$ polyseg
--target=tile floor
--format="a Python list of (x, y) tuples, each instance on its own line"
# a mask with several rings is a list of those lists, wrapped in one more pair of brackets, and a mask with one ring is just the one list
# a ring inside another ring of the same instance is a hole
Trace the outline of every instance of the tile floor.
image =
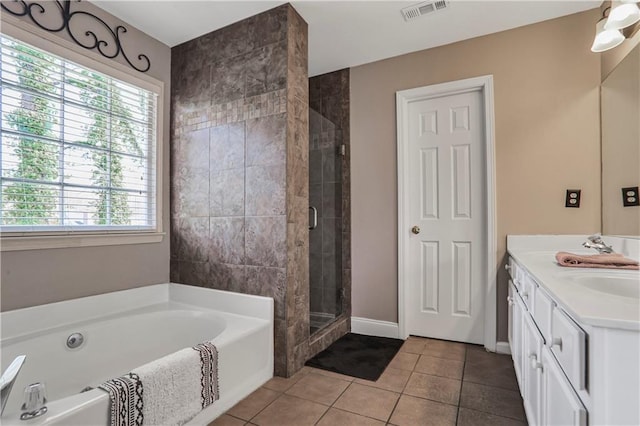
[(506, 426), (527, 424), (510, 356), (489, 353), (479, 346), (429, 339), (410, 337), (405, 343), (379, 379), (375, 382), (359, 379), (309, 367), (305, 367), (293, 377), (287, 379), (275, 377), (215, 421), (210, 426), (258, 425), (263, 426), (304, 426), (309, 425), (330, 426), (393, 425), (402, 426), (433, 425)]

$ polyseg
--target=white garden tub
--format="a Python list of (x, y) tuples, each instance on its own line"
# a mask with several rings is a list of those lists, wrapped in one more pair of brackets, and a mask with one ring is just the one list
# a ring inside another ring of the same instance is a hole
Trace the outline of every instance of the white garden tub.
[[(138, 367), (181, 349), (206, 341), (213, 341), (219, 352), (219, 379), (220, 399), (197, 415), (189, 424), (207, 424), (264, 383), (273, 376), (273, 299), (176, 284), (162, 284), (0, 313), (2, 337), (0, 348), (2, 372), (17, 355), (26, 355), (26, 361), (15, 383), (1, 420), (2, 425), (107, 425), (109, 401), (107, 392), (97, 389), (80, 393), (87, 387), (95, 387), (106, 380), (120, 376)], [(36, 382), (45, 382), (48, 412), (43, 416), (27, 421), (19, 421), (24, 386)], [(69, 349), (66, 344), (68, 335), (81, 332), (85, 341), (79, 348)]]

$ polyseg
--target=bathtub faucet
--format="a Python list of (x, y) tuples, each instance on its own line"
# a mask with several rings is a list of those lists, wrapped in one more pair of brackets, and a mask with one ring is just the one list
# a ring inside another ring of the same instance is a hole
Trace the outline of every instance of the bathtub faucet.
[(1, 403), (0, 416), (4, 410), (13, 386), (18, 375), (26, 359), (26, 355), (21, 355), (16, 357), (6, 370), (2, 374), (0, 377), (0, 395)]

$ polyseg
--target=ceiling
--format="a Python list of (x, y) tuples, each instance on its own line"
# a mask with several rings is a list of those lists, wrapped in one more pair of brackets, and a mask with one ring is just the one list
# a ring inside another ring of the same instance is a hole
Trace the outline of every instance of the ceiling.
[[(359, 65), (411, 52), (438, 46), (534, 23), (598, 7), (603, 0), (592, 1), (572, 0), (566, 1), (524, 0), (512, 1), (451, 0), (447, 9), (405, 22), (399, 10), (421, 1), (318, 1), (298, 0), (290, 3), (309, 24), (309, 75), (313, 76), (340, 69)], [(284, 3), (283, 1), (144, 1), (94, 0), (95, 4), (169, 46), (174, 46)]]

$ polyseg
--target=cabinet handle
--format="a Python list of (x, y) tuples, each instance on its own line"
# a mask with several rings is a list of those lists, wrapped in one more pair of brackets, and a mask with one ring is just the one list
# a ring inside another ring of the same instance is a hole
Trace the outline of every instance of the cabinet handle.
[(559, 350), (562, 351), (562, 338), (558, 337), (552, 337), (551, 340), (551, 347), (558, 346)]
[(531, 368), (535, 370), (538, 369), (542, 370), (543, 366), (542, 363), (541, 363), (537, 361), (537, 357), (536, 355), (532, 355), (531, 358)]
[(511, 266), (508, 264), (505, 265), (505, 270), (509, 271), (511, 270)]
[(507, 300), (510, 307), (511, 306), (514, 304), (513, 297), (509, 296), (508, 298), (507, 296)]

